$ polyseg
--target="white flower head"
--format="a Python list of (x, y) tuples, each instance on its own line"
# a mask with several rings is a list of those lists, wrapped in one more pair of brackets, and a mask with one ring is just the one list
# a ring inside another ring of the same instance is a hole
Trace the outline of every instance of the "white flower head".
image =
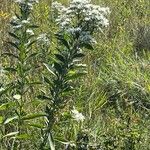
[(14, 99), (19, 100), (21, 99), (21, 95), (17, 94), (13, 96)]
[(38, 3), (40, 1), (38, 0), (27, 0), (29, 1), (25, 0), (15, 0), (15, 2), (20, 4), (31, 3)]
[(4, 91), (5, 89), (1, 87), (0, 90), (0, 92)]
[(79, 113), (77, 109), (76, 111), (75, 107), (71, 112), (72, 112), (72, 116), (77, 122), (81, 122), (79, 121), (83, 122), (85, 119), (85, 118), (82, 113)]
[(26, 32), (27, 33), (30, 35), (34, 35), (34, 34), (33, 30), (29, 29), (27, 29)]
[(40, 34), (37, 38), (38, 45), (39, 44), (40, 44), (48, 46), (50, 45), (50, 40), (47, 35), (46, 33), (42, 33), (44, 34)]
[[(69, 3), (71, 4), (67, 7), (64, 7), (61, 3), (55, 2), (53, 4), (53, 8), (57, 9), (59, 13), (58, 14), (58, 18), (57, 16), (56, 22), (59, 27), (61, 32), (66, 31), (71, 34), (77, 33), (80, 29), (80, 32), (79, 33), (83, 40), (90, 41), (96, 41), (92, 38), (92, 34), (96, 31), (98, 30), (102, 31), (103, 27), (107, 27), (109, 24), (109, 22), (106, 16), (110, 13), (110, 11), (108, 7), (101, 7), (97, 5), (94, 5), (90, 3), (92, 1), (88, 0), (73, 0)], [(85, 32), (87, 32), (86, 36), (85, 37)], [(87, 33), (91, 32), (90, 33), (90, 34)]]

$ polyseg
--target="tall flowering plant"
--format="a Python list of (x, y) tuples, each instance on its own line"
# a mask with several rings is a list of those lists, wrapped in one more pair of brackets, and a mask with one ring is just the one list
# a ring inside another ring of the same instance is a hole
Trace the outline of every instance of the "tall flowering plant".
[(57, 16), (55, 21), (58, 26), (58, 31), (56, 35), (57, 41), (58, 39), (57, 53), (55, 53), (54, 60), (52, 65), (44, 63), (45, 66), (52, 76), (51, 80), (48, 76), (43, 77), (48, 86), (49, 94), (45, 93), (37, 97), (47, 100), (47, 105), (45, 111), (47, 115), (46, 123), (47, 129), (43, 133), (42, 143), (40, 148), (43, 149), (46, 147), (50, 147), (51, 149), (55, 149), (53, 142), (51, 133), (54, 125), (55, 124), (60, 112), (66, 105), (68, 101), (68, 96), (71, 91), (74, 90), (73, 84), (72, 84), (74, 80), (87, 73), (85, 64), (81, 63), (82, 59), (85, 55), (82, 48), (94, 49), (92, 45), (95, 41), (93, 35), (96, 31), (100, 31), (109, 24), (106, 17), (109, 13), (109, 9), (105, 8), (95, 5), (91, 4), (89, 0), (73, 0), (68, 7), (63, 6), (61, 3), (55, 2), (52, 4), (53, 10)]
[[(37, 28), (37, 26), (33, 24), (30, 15), (32, 11), (34, 3), (38, 3), (38, 0), (17, 0), (15, 1), (19, 6), (19, 12), (15, 14), (15, 16), (11, 18), (10, 24), (11, 26), (9, 34), (11, 36), (12, 40), (8, 42), (11, 46), (13, 49), (13, 53), (12, 51), (3, 53), (3, 56), (8, 56), (11, 61), (13, 60), (12, 66), (11, 64), (10, 67), (5, 67), (5, 71), (7, 71), (14, 77), (12, 82), (10, 83), (8, 88), (6, 88), (9, 92), (9, 96), (11, 95), (7, 104), (8, 107), (9, 104), (9, 110), (11, 107), (11, 113), (6, 113), (8, 114), (4, 116), (2, 123), (4, 126), (4, 130), (2, 134), (4, 135), (3, 140), (7, 142), (8, 143), (3, 145), (8, 149), (17, 149), (21, 150), (23, 147), (22, 137), (27, 137), (26, 128), (24, 124), (25, 124), (25, 120), (29, 119), (34, 118), (35, 115), (31, 117), (26, 113), (25, 108), (26, 110), (25, 105), (27, 101), (27, 93), (32, 85), (34, 84), (30, 79), (30, 74), (34, 69), (34, 68), (31, 62), (35, 57), (37, 53), (32, 52), (32, 46), (36, 41), (34, 37), (34, 28)], [(14, 122), (14, 127), (13, 125), (10, 129), (9, 127), (12, 122)], [(5, 107), (6, 110), (8, 108), (6, 107)]]

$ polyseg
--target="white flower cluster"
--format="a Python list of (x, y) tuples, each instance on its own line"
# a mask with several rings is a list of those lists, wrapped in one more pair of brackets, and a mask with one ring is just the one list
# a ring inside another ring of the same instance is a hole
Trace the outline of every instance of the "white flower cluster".
[(23, 6), (28, 6), (24, 8), (27, 9), (27, 7), (30, 11), (33, 7), (34, 2), (35, 3), (39, 3), (39, 0), (15, 0), (15, 2)]
[[(107, 18), (106, 17), (110, 12), (108, 7), (101, 7), (97, 5), (94, 5), (90, 3), (90, 0), (73, 0), (69, 3), (71, 4), (67, 7), (64, 7), (61, 3), (55, 2), (52, 4), (53, 9), (58, 11), (58, 17), (56, 20), (57, 23), (62, 31), (66, 31), (70, 33), (75, 33), (77, 32), (81, 34), (81, 33), (85, 35), (88, 35), (88, 40), (93, 38), (89, 37), (92, 34), (88, 34), (90, 33), (92, 33), (96, 30), (100, 30), (101, 31), (103, 27), (107, 27), (109, 24), (109, 22)], [(84, 32), (89, 32), (87, 33)], [(82, 36), (83, 39), (83, 35)]]
[(75, 107), (71, 112), (72, 112), (72, 116), (77, 122), (81, 122), (79, 121), (83, 122), (85, 118), (82, 113), (79, 113), (77, 109), (76, 111)]
[(29, 3), (27, 4), (37, 3), (40, 1), (38, 0), (15, 0), (16, 3), (22, 4)]
[[(19, 29), (30, 24), (30, 18), (29, 18), (26, 20), (21, 20), (19, 19), (15, 16), (13, 16), (11, 20), (11, 23), (15, 24), (13, 25), (13, 29)], [(33, 32), (33, 31), (32, 30), (32, 32)]]
[(8, 83), (7, 82), (5, 71), (0, 63), (0, 92), (4, 91), (6, 89), (2, 86), (5, 86), (3, 85)]
[(37, 38), (37, 42), (39, 45), (43, 45), (48, 46), (50, 45), (50, 40), (47, 35), (46, 33), (42, 33), (44, 34), (40, 34)]

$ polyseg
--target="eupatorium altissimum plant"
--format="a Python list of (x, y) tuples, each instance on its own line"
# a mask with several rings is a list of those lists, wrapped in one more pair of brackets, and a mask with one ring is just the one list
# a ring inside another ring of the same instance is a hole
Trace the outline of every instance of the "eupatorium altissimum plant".
[(99, 6), (90, 4), (90, 1), (86, 0), (80, 1), (82, 0), (72, 0), (67, 8), (57, 2), (53, 2), (52, 6), (54, 10), (58, 15), (56, 18), (56, 22), (58, 26), (58, 33), (55, 35), (58, 41), (57, 52), (54, 57), (52, 65), (43, 63), (51, 74), (52, 78), (44, 77), (45, 83), (47, 83), (49, 91), (49, 94), (45, 93), (37, 97), (47, 100), (47, 105), (45, 111), (47, 115), (47, 119), (46, 124), (47, 128), (44, 133), (40, 149), (49, 148), (54, 149), (55, 147), (52, 142), (52, 130), (58, 116), (60, 112), (66, 105), (68, 101), (68, 96), (72, 90), (74, 90), (73, 84), (72, 84), (74, 80), (79, 78), (81, 76), (86, 74), (86, 65), (80, 62), (84, 56), (83, 48), (93, 49), (92, 44), (95, 40), (93, 37), (94, 32), (100, 30), (108, 25), (108, 21), (106, 17), (109, 13), (109, 8), (103, 8)]
[[(6, 136), (8, 139), (7, 144), (4, 144), (4, 147), (6, 147), (6, 149), (17, 149), (21, 150), (23, 146), (23, 143), (20, 137), (26, 134), (26, 127), (24, 126), (25, 120), (28, 120), (28, 115), (25, 110), (26, 108), (24, 107), (26, 103), (27, 99), (26, 95), (33, 84), (34, 83), (30, 81), (30, 72), (34, 70), (34, 68), (30, 61), (38, 54), (32, 51), (32, 45), (37, 41), (34, 37), (34, 28), (37, 28), (37, 26), (33, 24), (31, 19), (30, 16), (33, 6), (33, 4), (39, 2), (36, 0), (16, 0), (15, 2), (20, 5), (19, 6), (19, 13), (16, 13), (14, 17), (13, 16), (10, 23), (11, 27), (9, 34), (11, 36), (12, 40), (13, 41), (7, 42), (12, 46), (13, 50), (3, 53), (3, 56), (7, 56), (10, 58), (9, 59), (13, 60), (14, 64), (4, 68), (9, 73), (14, 77), (14, 80), (9, 84), (6, 92), (9, 91), (9, 96), (11, 96), (7, 102), (7, 107), (9, 104), (9, 110), (11, 106), (11, 113), (7, 113), (3, 119), (2, 124), (4, 125), (4, 129), (5, 129), (2, 134), (4, 135), (4, 140)], [(14, 122), (15, 120), (13, 128), (9, 129), (5, 126), (9, 126), (9, 123)], [(9, 136), (11, 137), (9, 140)]]

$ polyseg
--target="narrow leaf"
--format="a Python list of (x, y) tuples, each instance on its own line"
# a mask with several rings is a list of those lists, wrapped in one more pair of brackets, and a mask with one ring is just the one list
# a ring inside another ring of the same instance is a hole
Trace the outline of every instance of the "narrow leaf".
[(53, 139), (51, 133), (49, 133), (48, 139), (51, 150), (55, 150), (54, 140)]
[(40, 124), (33, 124), (29, 123), (26, 125), (30, 126), (42, 129), (44, 128), (44, 126)]
[(3, 122), (3, 118), (4, 117), (0, 116), (0, 124), (4, 123)]
[(35, 114), (30, 114), (22, 117), (21, 119), (24, 120), (28, 120), (37, 118), (42, 117), (47, 115), (44, 113), (37, 113)]
[(6, 110), (8, 105), (8, 103), (6, 103), (1, 105), (0, 106), (0, 112), (2, 110)]
[(21, 135), (17, 135), (16, 138), (19, 139), (31, 139), (32, 137), (27, 134), (19, 134)]
[(17, 58), (19, 57), (14, 54), (10, 53), (4, 53), (2, 55), (12, 56), (12, 57)]
[(16, 35), (14, 33), (8, 32), (10, 36), (14, 37), (14, 38), (19, 40), (20, 38)]
[(10, 72), (16, 72), (17, 70), (16, 69), (11, 67), (8, 67), (6, 68), (3, 69)]
[(28, 48), (34, 44), (37, 40), (33, 40), (35, 41), (30, 42), (27, 47)]
[(8, 42), (8, 44), (9, 44), (15, 48), (19, 50), (19, 49), (18, 45), (12, 42)]
[(6, 137), (14, 136), (18, 134), (20, 132), (16, 131), (18, 132), (13, 132), (9, 133), (4, 136), (3, 137), (3, 138)]
[(37, 98), (43, 100), (50, 100), (52, 99), (48, 97), (43, 95), (38, 95)]
[(39, 26), (37, 25), (30, 25), (29, 28), (39, 28)]
[(55, 70), (59, 73), (61, 74), (62, 72), (62, 67), (59, 63), (55, 62), (54, 65)]
[(43, 63), (45, 67), (46, 67), (49, 72), (55, 76), (57, 75), (54, 73), (54, 69), (50, 66), (47, 64)]
[(49, 84), (51, 85), (52, 84), (50, 80), (46, 77), (44, 77), (44, 81)]
[(60, 61), (64, 63), (65, 62), (65, 58), (61, 55), (59, 54), (55, 54), (56, 58)]
[(83, 72), (79, 72), (71, 74), (67, 76), (67, 80), (70, 80), (78, 78), (88, 73), (85, 71)]
[(14, 120), (17, 120), (18, 118), (18, 116), (14, 116), (14, 117), (7, 118), (4, 122), (3, 124), (5, 124), (9, 123)]
[(73, 58), (81, 58), (85, 56), (83, 53), (78, 53), (74, 55)]

